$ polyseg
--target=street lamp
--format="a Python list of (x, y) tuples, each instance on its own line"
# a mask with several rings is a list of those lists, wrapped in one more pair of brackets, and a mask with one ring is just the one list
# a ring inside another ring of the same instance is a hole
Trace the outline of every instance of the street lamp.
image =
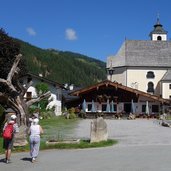
[(108, 73), (110, 76), (110, 81), (112, 81), (112, 76), (114, 72), (114, 68), (113, 70), (112, 66), (108, 69)]

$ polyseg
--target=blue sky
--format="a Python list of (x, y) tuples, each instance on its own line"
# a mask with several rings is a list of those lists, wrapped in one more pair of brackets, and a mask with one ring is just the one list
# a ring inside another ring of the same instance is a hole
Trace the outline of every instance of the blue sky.
[(168, 31), (168, 37), (171, 38), (171, 0), (14, 0), (7, 0), (3, 1), (1, 0), (0, 5), (1, 5), (0, 16), (0, 27), (4, 28), (7, 33), (11, 36), (20, 39), (38, 47), (47, 49), (48, 48), (52, 48), (65, 51), (70, 51), (80, 53), (106, 62), (108, 56), (116, 54), (122, 44), (126, 38), (130, 40), (149, 40), (149, 33), (153, 30), (153, 26), (156, 22), (158, 12), (159, 14), (160, 21), (163, 25), (164, 29)]

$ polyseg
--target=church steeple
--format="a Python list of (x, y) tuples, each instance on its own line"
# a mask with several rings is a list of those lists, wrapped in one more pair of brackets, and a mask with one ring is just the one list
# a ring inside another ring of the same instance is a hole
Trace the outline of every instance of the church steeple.
[(159, 16), (158, 18), (157, 16), (157, 21), (155, 25), (154, 24), (154, 28), (152, 32), (151, 30), (149, 37), (150, 35), (151, 40), (156, 41), (167, 41), (167, 31), (164, 30), (162, 24), (160, 24)]

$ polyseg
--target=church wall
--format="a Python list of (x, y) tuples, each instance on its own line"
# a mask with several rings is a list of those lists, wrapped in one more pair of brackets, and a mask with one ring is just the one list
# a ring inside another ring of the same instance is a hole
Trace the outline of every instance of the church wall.
[(170, 86), (171, 82), (167, 82), (169, 83), (162, 83), (162, 98), (169, 99), (170, 99), (171, 93), (171, 91)]
[[(124, 68), (115, 68), (114, 73), (112, 76), (112, 81), (115, 81), (124, 85), (126, 85), (126, 72)], [(110, 76), (108, 76), (109, 81), (110, 80)]]
[(158, 34), (153, 34), (152, 39), (152, 40), (157, 41), (157, 37), (160, 36), (161, 36), (163, 41), (166, 41), (167, 39), (167, 35), (162, 34), (164, 35)]
[[(167, 71), (168, 70), (161, 70), (149, 69), (151, 70), (143, 69), (128, 69), (127, 72), (127, 86), (133, 88), (146, 92), (147, 92), (148, 87), (148, 83), (151, 82), (154, 84), (154, 88), (155, 92), (156, 95), (160, 95), (160, 91), (157, 87), (159, 82)], [(153, 72), (155, 76), (154, 78), (150, 78), (150, 79), (146, 77), (147, 73), (148, 72), (151, 71)]]

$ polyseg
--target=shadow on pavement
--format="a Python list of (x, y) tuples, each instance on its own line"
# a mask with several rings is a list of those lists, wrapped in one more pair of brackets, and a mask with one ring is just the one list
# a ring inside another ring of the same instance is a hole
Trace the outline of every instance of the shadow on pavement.
[(31, 162), (33, 160), (31, 158), (25, 157), (20, 160), (27, 161)]
[(0, 159), (0, 163), (5, 163), (5, 159), (3, 158), (4, 159)]

